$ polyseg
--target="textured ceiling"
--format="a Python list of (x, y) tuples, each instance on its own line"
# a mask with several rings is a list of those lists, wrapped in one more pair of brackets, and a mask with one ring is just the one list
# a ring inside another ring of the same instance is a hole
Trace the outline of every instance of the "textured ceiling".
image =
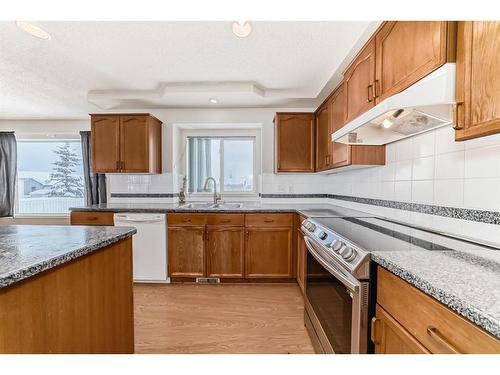
[[(369, 22), (253, 22), (253, 34), (246, 38), (238, 38), (231, 33), (231, 22), (33, 22), (51, 34), (52, 40), (46, 41), (37, 39), (19, 30), (13, 22), (0, 22), (0, 118), (78, 118), (105, 107), (100, 102), (89, 99), (96, 91), (114, 103), (107, 108), (233, 107), (308, 107), (317, 105), (323, 98), (328, 84), (332, 84), (346, 58), (377, 24)], [(167, 90), (158, 94), (160, 88), (185, 85), (186, 89), (181, 92)], [(217, 81), (228, 87), (247, 87), (243, 90), (217, 90)], [(219, 104), (213, 105), (208, 102), (209, 97), (216, 97)], [(259, 90), (247, 89), (254, 86)]]

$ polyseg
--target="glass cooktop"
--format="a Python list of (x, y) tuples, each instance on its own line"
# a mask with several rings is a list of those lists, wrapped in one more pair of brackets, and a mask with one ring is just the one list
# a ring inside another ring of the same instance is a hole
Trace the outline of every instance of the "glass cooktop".
[(301, 210), (304, 214), (311, 218), (326, 217), (331, 217), (329, 218), (338, 217), (375, 217), (375, 215), (347, 208), (336, 206), (329, 205), (323, 208), (321, 207)]
[(315, 222), (335, 232), (341, 236), (355, 243), (369, 252), (374, 251), (410, 251), (414, 250), (443, 251), (464, 251), (469, 253), (481, 250), (500, 250), (500, 249), (493, 246), (486, 246), (463, 240), (397, 223), (384, 219), (372, 217), (331, 217), (325, 218), (312, 218)]

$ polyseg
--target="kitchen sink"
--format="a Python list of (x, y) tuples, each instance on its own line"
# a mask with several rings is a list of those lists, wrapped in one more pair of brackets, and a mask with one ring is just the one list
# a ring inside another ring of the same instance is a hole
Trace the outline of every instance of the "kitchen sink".
[(211, 208), (228, 209), (234, 209), (241, 208), (243, 207), (243, 203), (216, 203), (218, 204), (213, 204), (212, 203)]
[(194, 203), (189, 203), (182, 205), (179, 206), (179, 208), (184, 209), (236, 209), (241, 208), (243, 207), (243, 203), (236, 203), (222, 202), (215, 204), (207, 202), (192, 202)]
[(205, 208), (206, 209), (211, 208), (212, 205), (213, 207), (213, 203), (205, 202), (198, 202), (194, 203), (190, 203), (184, 204), (179, 206), (179, 208), (191, 209), (195, 209), (199, 208), (201, 209)]

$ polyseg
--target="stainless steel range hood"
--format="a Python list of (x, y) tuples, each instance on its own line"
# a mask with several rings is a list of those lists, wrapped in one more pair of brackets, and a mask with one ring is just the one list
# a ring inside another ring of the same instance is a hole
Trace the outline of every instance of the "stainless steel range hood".
[(452, 107), (455, 102), (455, 64), (449, 62), (403, 91), (386, 99), (347, 124), (331, 135), (332, 141), (349, 144), (382, 145), (404, 138), (446, 125), (451, 124), (452, 120)]

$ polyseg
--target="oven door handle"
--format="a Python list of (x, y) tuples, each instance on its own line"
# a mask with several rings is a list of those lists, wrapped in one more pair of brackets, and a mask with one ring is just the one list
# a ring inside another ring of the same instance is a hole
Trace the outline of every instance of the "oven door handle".
[(321, 256), (314, 248), (311, 243), (311, 241), (308, 237), (304, 236), (305, 244), (308, 250), (319, 263), (329, 272), (345, 285), (350, 291), (354, 293), (358, 293), (360, 288), (360, 284), (358, 284), (350, 280), (346, 276), (342, 274), (342, 272), (335, 267), (327, 263)]

